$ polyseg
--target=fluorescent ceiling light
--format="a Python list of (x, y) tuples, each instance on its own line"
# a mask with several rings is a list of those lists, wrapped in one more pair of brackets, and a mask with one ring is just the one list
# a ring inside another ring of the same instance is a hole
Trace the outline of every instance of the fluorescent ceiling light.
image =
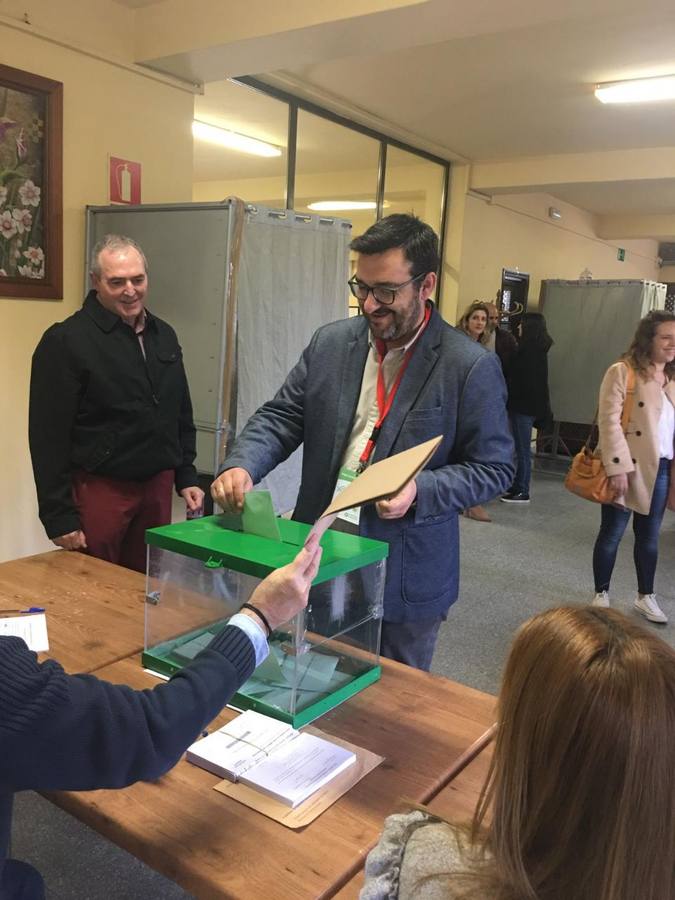
[(192, 124), (192, 132), (196, 138), (234, 150), (262, 157), (276, 157), (281, 156), (282, 152), (280, 148), (266, 142), (216, 126), (195, 120)]
[(350, 201), (330, 200), (328, 201), (321, 201), (308, 204), (308, 209), (315, 211), (345, 211), (368, 210), (375, 210), (377, 205), (374, 201)]
[(596, 85), (595, 95), (602, 103), (630, 103), (659, 101), (675, 99), (675, 75), (640, 79)]

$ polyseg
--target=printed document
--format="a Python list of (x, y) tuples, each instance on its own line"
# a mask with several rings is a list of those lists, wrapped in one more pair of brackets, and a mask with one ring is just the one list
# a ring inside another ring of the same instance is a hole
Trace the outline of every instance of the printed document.
[(247, 784), (291, 807), (297, 806), (357, 760), (354, 753), (320, 737), (293, 729), (290, 725), (250, 710), (243, 713), (217, 731), (191, 745), (186, 754), (187, 760), (219, 776)]
[(0, 617), (0, 636), (13, 636), (23, 638), (29, 649), (35, 652), (44, 652), (49, 650), (46, 616), (44, 613), (25, 615)]

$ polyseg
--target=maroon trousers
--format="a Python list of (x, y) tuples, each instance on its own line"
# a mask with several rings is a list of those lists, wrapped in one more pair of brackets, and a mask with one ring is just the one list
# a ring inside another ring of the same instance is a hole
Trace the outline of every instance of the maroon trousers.
[(145, 573), (146, 569), (146, 556), (145, 533), (146, 529), (170, 523), (174, 477), (174, 470), (165, 470), (143, 482), (118, 480), (81, 471), (76, 472), (73, 477), (73, 492), (87, 544), (86, 552), (90, 555)]

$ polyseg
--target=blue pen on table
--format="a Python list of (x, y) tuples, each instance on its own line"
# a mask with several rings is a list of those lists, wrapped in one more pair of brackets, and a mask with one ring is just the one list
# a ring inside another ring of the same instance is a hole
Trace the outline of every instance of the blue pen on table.
[(0, 616), (3, 616), (15, 614), (28, 614), (43, 613), (46, 611), (44, 607), (32, 606), (24, 609), (0, 609)]

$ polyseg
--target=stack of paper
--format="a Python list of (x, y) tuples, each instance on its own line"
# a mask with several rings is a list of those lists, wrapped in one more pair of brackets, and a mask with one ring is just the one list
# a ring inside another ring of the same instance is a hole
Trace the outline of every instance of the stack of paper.
[(299, 732), (289, 725), (252, 711), (246, 711), (219, 730), (191, 745), (186, 754), (187, 760), (222, 777), (247, 784), (291, 807), (296, 807), (356, 761), (354, 753), (317, 736)]

